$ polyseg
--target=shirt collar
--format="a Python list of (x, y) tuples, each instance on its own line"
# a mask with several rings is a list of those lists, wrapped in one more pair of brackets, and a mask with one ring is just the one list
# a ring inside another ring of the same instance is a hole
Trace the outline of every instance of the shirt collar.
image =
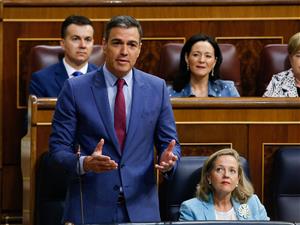
[[(104, 64), (103, 69), (104, 76), (107, 83), (107, 85), (111, 86), (115, 86), (116, 82), (118, 79), (117, 77), (110, 72), (107, 68), (106, 64)], [(133, 75), (133, 71), (131, 69), (128, 74), (127, 74), (122, 78), (125, 80), (125, 84), (128, 86), (131, 86), (132, 84)]]
[(80, 70), (76, 69), (71, 66), (66, 62), (65, 57), (63, 59), (63, 63), (66, 69), (67, 73), (69, 77), (72, 77), (72, 74), (76, 71), (80, 71), (81, 73), (86, 74), (88, 69), (88, 63), (85, 63), (85, 64)]

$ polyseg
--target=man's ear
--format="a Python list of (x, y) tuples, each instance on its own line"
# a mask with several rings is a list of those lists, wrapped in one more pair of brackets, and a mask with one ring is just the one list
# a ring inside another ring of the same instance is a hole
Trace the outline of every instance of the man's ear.
[(60, 46), (61, 46), (64, 51), (65, 49), (64, 43), (65, 43), (64, 39), (61, 39), (60, 42)]
[(103, 52), (106, 53), (107, 45), (107, 43), (105, 39), (103, 38), (102, 40)]

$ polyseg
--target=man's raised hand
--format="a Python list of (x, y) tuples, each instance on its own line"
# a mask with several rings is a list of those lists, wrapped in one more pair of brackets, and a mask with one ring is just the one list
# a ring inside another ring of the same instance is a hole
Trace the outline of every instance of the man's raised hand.
[(172, 140), (169, 144), (167, 148), (162, 154), (160, 158), (160, 160), (159, 164), (156, 164), (155, 167), (160, 171), (164, 173), (170, 171), (174, 166), (175, 165), (178, 158), (173, 152), (174, 146), (175, 148), (176, 141), (174, 140)]
[(83, 167), (86, 172), (92, 171), (95, 172), (103, 172), (113, 170), (118, 168), (118, 164), (108, 156), (102, 154), (103, 147), (104, 143), (104, 139), (101, 139), (97, 145), (92, 155), (90, 156), (85, 157), (84, 161), (83, 162)]

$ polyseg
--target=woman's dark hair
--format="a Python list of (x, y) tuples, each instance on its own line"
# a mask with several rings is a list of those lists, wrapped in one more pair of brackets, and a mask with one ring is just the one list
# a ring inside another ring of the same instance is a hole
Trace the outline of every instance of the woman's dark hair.
[(209, 76), (209, 80), (214, 80), (219, 79), (219, 72), (220, 66), (223, 60), (221, 51), (218, 44), (217, 43), (213, 38), (204, 34), (196, 34), (189, 38), (185, 43), (181, 51), (180, 59), (180, 63), (179, 74), (176, 75), (174, 80), (173, 83), (173, 89), (178, 92), (182, 90), (190, 81), (190, 72), (187, 68), (187, 64), (185, 60), (185, 54), (189, 55), (194, 44), (200, 41), (206, 41), (210, 43), (214, 49), (215, 56), (217, 61), (216, 62), (214, 69), (214, 76), (210, 72)]

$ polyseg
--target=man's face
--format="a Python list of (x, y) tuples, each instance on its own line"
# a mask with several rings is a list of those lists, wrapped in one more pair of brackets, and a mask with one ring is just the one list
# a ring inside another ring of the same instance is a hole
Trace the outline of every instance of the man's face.
[(91, 54), (93, 47), (94, 40), (93, 37), (94, 31), (92, 26), (88, 25), (78, 25), (72, 24), (67, 27), (65, 38), (61, 40), (61, 45), (64, 50), (65, 54), (65, 59), (68, 64), (75, 68), (80, 68), (87, 63), (88, 60)]
[(119, 78), (123, 77), (133, 68), (140, 53), (141, 47), (140, 36), (137, 27), (125, 28), (116, 27), (112, 28), (108, 38), (108, 40), (103, 40), (104, 52), (106, 56), (106, 65), (109, 71)]

